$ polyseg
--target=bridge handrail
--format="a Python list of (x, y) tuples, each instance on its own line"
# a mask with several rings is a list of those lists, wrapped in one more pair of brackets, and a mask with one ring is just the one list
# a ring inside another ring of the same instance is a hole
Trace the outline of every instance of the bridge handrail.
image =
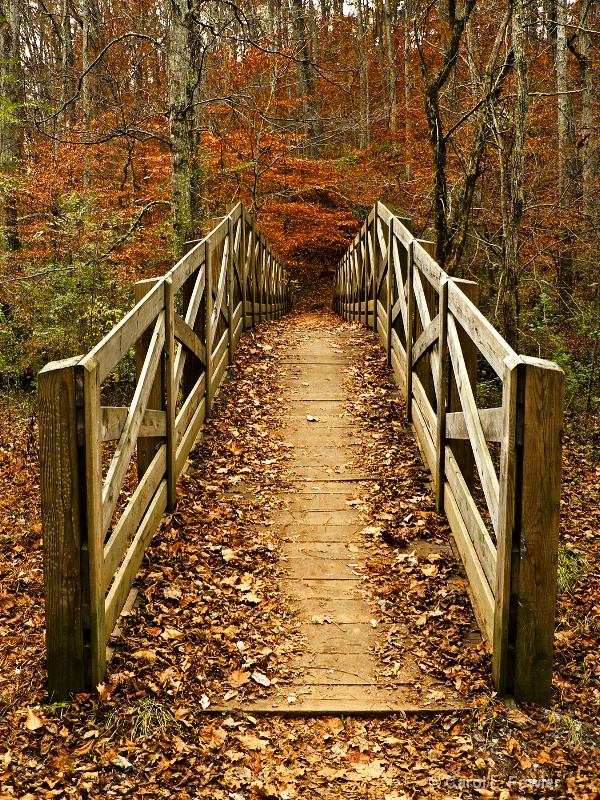
[[(337, 268), (334, 286), (334, 309), (346, 319), (357, 320), (379, 333), (398, 384), (406, 399), (407, 413), (433, 478), (437, 511), (446, 513), (469, 580), (474, 604), (484, 634), (492, 646), (494, 682), (500, 694), (512, 693), (519, 699), (549, 705), (551, 690), (561, 476), (561, 441), (564, 375), (555, 363), (516, 354), (478, 309), (478, 284), (448, 276), (435, 261), (435, 244), (413, 238), (408, 221), (399, 219), (383, 204), (377, 202)], [(478, 408), (478, 385), (483, 363), (487, 363), (501, 382), (501, 402), (490, 408)]]
[[(48, 364), (38, 375), (40, 450), (40, 482), (42, 506), (48, 683), (50, 697), (61, 699), (102, 682), (106, 670), (106, 645), (130, 590), (146, 548), (165, 511), (172, 511), (176, 502), (176, 484), (243, 331), (264, 320), (278, 318), (290, 308), (291, 296), (288, 274), (240, 202), (221, 218), (202, 241), (188, 243), (188, 253), (161, 278), (139, 281), (135, 286), (135, 307), (86, 355)], [(102, 405), (102, 384), (135, 347), (137, 383), (130, 406), (114, 407)], [(136, 450), (138, 482), (130, 498), (122, 491)], [(106, 452), (106, 442), (118, 442), (112, 456)]]

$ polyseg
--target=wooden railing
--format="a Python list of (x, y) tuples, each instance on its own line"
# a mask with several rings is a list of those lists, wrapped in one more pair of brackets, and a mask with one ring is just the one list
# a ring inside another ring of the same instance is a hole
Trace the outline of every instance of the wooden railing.
[[(177, 482), (242, 332), (256, 323), (279, 317), (290, 308), (289, 280), (282, 266), (240, 203), (200, 242), (189, 243), (190, 250), (163, 278), (136, 283), (136, 305), (112, 331), (87, 355), (49, 364), (39, 374), (39, 429), (48, 677), (49, 695), (57, 700), (96, 685), (105, 678), (107, 642), (125, 602), (147, 546), (165, 511), (175, 508)], [(129, 407), (103, 406), (104, 384), (135, 347), (137, 384)], [(136, 453), (137, 471), (131, 460)]]
[[(493, 649), (493, 677), (498, 691), (521, 700), (549, 705), (552, 675), (561, 471), (561, 436), (563, 409), (563, 373), (555, 363), (517, 355), (478, 309), (477, 284), (449, 277), (434, 261), (435, 245), (413, 238), (406, 222), (394, 217), (384, 205), (378, 202), (337, 268), (334, 292), (334, 308), (344, 319), (357, 320), (379, 332), (397, 381), (406, 400), (407, 414), (432, 475), (438, 511), (446, 513), (467, 573), (480, 624)], [(484, 394), (497, 396), (493, 407), (479, 408), (478, 401)]]

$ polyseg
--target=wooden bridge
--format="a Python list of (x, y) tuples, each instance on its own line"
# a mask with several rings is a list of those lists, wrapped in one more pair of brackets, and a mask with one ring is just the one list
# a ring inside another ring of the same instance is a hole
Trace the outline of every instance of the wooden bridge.
[[(278, 319), (292, 307), (289, 275), (239, 203), (162, 278), (136, 283), (136, 307), (87, 355), (48, 365), (39, 375), (40, 452), (49, 694), (58, 699), (101, 683), (106, 671), (106, 648), (150, 541), (163, 516), (175, 507), (177, 482), (243, 332), (266, 320)], [(517, 355), (478, 310), (477, 284), (447, 276), (434, 261), (435, 246), (412, 237), (408, 224), (378, 202), (336, 270), (333, 306), (339, 315), (379, 332), (433, 483), (437, 510), (446, 514), (465, 568), (482, 633), (493, 648), (493, 678), (500, 694), (548, 705), (551, 690), (559, 515), (563, 374), (554, 363)], [(352, 481), (364, 478), (359, 464), (339, 477), (345, 435), (349, 433), (340, 389), (345, 357), (316, 330), (290, 346), (283, 361), (305, 377), (286, 412), (286, 435), (303, 447), (293, 466), (296, 484), (290, 507), (295, 513), (272, 520), (281, 535), (287, 574), (282, 589), (296, 599), (314, 675), (331, 674), (331, 651), (314, 625), (315, 601), (345, 629), (345, 646), (336, 651), (335, 662), (353, 661), (355, 680), (343, 690), (324, 679), (310, 682), (308, 712), (415, 709), (419, 704), (405, 690), (388, 691), (373, 681), (369, 610), (357, 598), (357, 576), (347, 569), (348, 554), (357, 552), (358, 517), (346, 503)], [(134, 357), (138, 383), (129, 406), (113, 406), (115, 372)], [(327, 425), (316, 433), (310, 409), (318, 407)], [(262, 703), (263, 710), (279, 710), (276, 696)], [(493, 405), (481, 409), (482, 382)], [(311, 557), (315, 548), (329, 559)]]

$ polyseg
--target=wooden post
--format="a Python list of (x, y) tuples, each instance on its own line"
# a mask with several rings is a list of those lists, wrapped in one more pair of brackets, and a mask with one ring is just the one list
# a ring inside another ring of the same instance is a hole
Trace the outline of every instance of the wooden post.
[(414, 340), (415, 326), (415, 302), (413, 285), (414, 273), (414, 268), (413, 253), (414, 243), (412, 240), (409, 244), (407, 262), (407, 288), (408, 292), (407, 303), (407, 330), (406, 353), (406, 415), (408, 423), (412, 422), (412, 377), (413, 373), (412, 364), (412, 353)]
[(373, 217), (372, 228), (370, 239), (371, 240), (373, 256), (372, 260), (371, 269), (373, 284), (372, 290), (373, 316), (373, 331), (378, 332), (378, 307), (377, 303), (378, 295), (378, 282), (380, 267), (380, 262), (377, 237), (377, 204), (374, 210), (375, 212)]
[(203, 336), (206, 349), (206, 357), (205, 374), (206, 378), (205, 389), (205, 417), (210, 416), (212, 404), (212, 395), (211, 386), (214, 368), (213, 359), (213, 328), (212, 323), (214, 298), (213, 297), (213, 244), (211, 238), (207, 237), (205, 245), (206, 249), (205, 264), (206, 262), (206, 278), (204, 312), (204, 329)]
[[(436, 389), (433, 375), (432, 362), (432, 350), (425, 354), (415, 366), (414, 370), (418, 376), (432, 408), (436, 409)], [(420, 275), (423, 292), (430, 317), (433, 321), (436, 315), (435, 309), (437, 297), (437, 293), (435, 288), (424, 275)], [(435, 260), (436, 247), (434, 242), (422, 240), (417, 240), (419, 245)], [(420, 315), (417, 310), (415, 314), (415, 342), (424, 330)]]
[(551, 693), (555, 617), (561, 473), (561, 438), (563, 414), (564, 374), (556, 364), (539, 359), (522, 357), (525, 368), (522, 473), (520, 485), (520, 504), (519, 572), (517, 581), (513, 575), (513, 585), (518, 585), (518, 599), (516, 624), (514, 694), (516, 701), (529, 701), (549, 708)]
[(247, 235), (246, 226), (247, 224), (245, 207), (242, 205), (240, 213), (240, 226), (241, 224), (240, 242), (239, 270), (242, 288), (242, 298), (241, 296), (242, 305), (243, 332), (247, 331), (247, 324), (246, 319), (248, 295), (247, 287), (249, 270), (249, 263), (247, 249)]
[(436, 510), (440, 515), (444, 510), (445, 454), (447, 397), (448, 393), (448, 380), (449, 360), (447, 336), (448, 314), (448, 279), (444, 274), (440, 283), (439, 308), (439, 333), (438, 348), (439, 362), (437, 396), (438, 400), (437, 409), (436, 463), (435, 490)]
[(166, 431), (167, 461), (167, 510), (170, 514), (175, 508), (177, 499), (176, 490), (177, 475), (176, 470), (176, 435), (175, 428), (176, 406), (176, 394), (174, 382), (175, 349), (174, 328), (174, 296), (172, 278), (166, 278), (164, 282), (165, 320), (165, 337), (163, 367), (164, 372), (163, 379), (165, 390)]
[(393, 272), (394, 268), (393, 261), (393, 218), (390, 218), (388, 225), (387, 256), (386, 305), (387, 321), (386, 327), (387, 349), (387, 364), (391, 368), (392, 358), (391, 360), (392, 348), (392, 332), (393, 328), (392, 321), (392, 312), (393, 304), (392, 297), (394, 281)]
[(84, 416), (85, 456), (85, 482), (87, 535), (82, 544), (83, 563), (87, 558), (88, 568), (83, 570), (84, 575), (89, 575), (90, 642), (91, 658), (91, 685), (95, 687), (104, 680), (106, 669), (106, 646), (109, 633), (105, 629), (104, 555), (103, 500), (102, 454), (100, 384), (98, 363), (94, 357), (89, 357), (77, 367), (78, 394), (82, 391), (82, 403)]
[[(514, 677), (516, 593), (511, 585), (511, 575), (518, 575), (519, 548), (516, 533), (517, 468), (521, 451), (517, 444), (522, 445), (523, 404), (524, 398), (524, 366), (520, 358), (509, 355), (504, 361), (504, 368), (502, 377), (503, 391), (502, 403), (503, 415), (500, 463), (496, 573), (494, 593), (495, 608), (494, 613), (493, 652), (492, 671), (494, 683), (500, 696), (506, 696), (510, 684), (511, 692), (514, 682)], [(521, 398), (517, 396), (521, 387)]]
[(78, 447), (75, 369), (80, 357), (47, 364), (38, 375), (40, 482), (43, 541), (43, 556), (48, 690), (51, 701), (65, 700), (72, 693), (84, 692), (86, 686), (84, 648), (81, 546), (85, 525), (85, 508), (82, 496), (81, 451)]
[[(450, 444), (451, 449), (465, 481), (470, 491), (474, 489), (475, 464), (473, 452), (469, 440), (453, 440)], [(458, 330), (463, 359), (473, 392), (476, 397), (477, 375), (477, 366), (478, 350), (470, 337), (459, 325)], [(476, 282), (459, 279), (453, 279), (454, 284), (458, 286), (468, 299), (477, 307), (479, 298), (479, 288)], [(450, 412), (462, 411), (460, 399), (452, 369), (449, 390), (448, 408)]]
[[(139, 437), (137, 441), (137, 459), (138, 481), (140, 480), (148, 468), (154, 457), (157, 449), (162, 443), (162, 439), (158, 437)], [(162, 410), (164, 406), (164, 388), (161, 370), (158, 370), (150, 392), (147, 405), (148, 409)], [(136, 342), (135, 348), (136, 366), (136, 379), (138, 379), (142, 370), (152, 335), (151, 326)], [(152, 278), (137, 282), (134, 286), (134, 296), (136, 304), (153, 288), (160, 279)], [(191, 361), (191, 355), (185, 361)]]
[(234, 243), (233, 226), (233, 222), (230, 215), (228, 218), (228, 241), (229, 243), (227, 269), (227, 285), (226, 292), (227, 296), (228, 338), (228, 356), (230, 365), (233, 360), (234, 344), (233, 315), (235, 310), (234, 301), (234, 275), (233, 252)]

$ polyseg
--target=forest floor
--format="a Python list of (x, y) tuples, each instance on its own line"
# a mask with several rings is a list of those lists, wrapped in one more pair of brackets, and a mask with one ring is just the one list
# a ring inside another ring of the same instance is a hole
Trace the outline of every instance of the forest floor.
[[(289, 448), (278, 432), (283, 396), (276, 363), (294, 325), (318, 322), (324, 331), (351, 326), (327, 311), (327, 287), (291, 314), (242, 338), (228, 378), (180, 484), (178, 507), (153, 538), (137, 578), (138, 600), (131, 612), (120, 620), (121, 633), (104, 684), (67, 702), (48, 704), (45, 677), (42, 553), (35, 411), (32, 404), (4, 401), (0, 416), (0, 798), (178, 797), (224, 800), (314, 798), (467, 798), (600, 797), (598, 766), (600, 755), (600, 600), (597, 589), (600, 572), (600, 457), (567, 432), (564, 442), (563, 512), (553, 700), (551, 709), (507, 706), (492, 692), (490, 650), (472, 638), (472, 614), (465, 585), (447, 597), (443, 578), (458, 567), (446, 560), (426, 564), (402, 556), (416, 534), (447, 541), (449, 534), (444, 518), (436, 516), (426, 474), (376, 337), (362, 334), (360, 353), (347, 371), (348, 411), (356, 420), (358, 445), (365, 468), (378, 478), (363, 487), (359, 505), (370, 550), (365, 566), (372, 600), (382, 620), (400, 619), (419, 641), (419, 668), (451, 686), (465, 704), (465, 710), (416, 716), (400, 714), (382, 718), (266, 716), (244, 712), (214, 713), (225, 702), (269, 697), (269, 691), (291, 679), (292, 657), (298, 646), (297, 620), (280, 586), (280, 542), (267, 523), (283, 506), (280, 490), (288, 483)], [(394, 670), (399, 637), (392, 637), (377, 655), (383, 667)]]

